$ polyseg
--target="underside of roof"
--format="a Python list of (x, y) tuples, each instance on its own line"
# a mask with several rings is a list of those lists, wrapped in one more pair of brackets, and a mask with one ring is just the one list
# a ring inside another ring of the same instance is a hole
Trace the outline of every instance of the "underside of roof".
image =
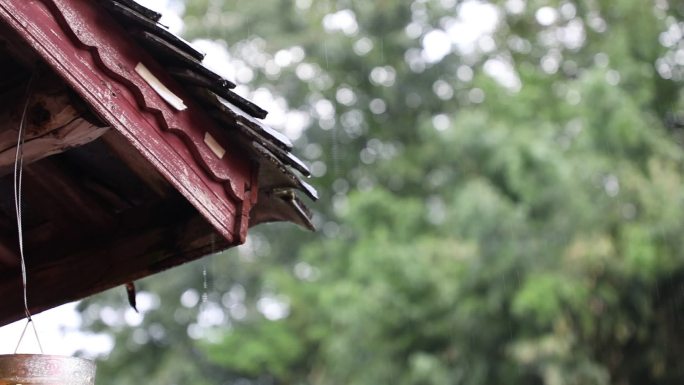
[(19, 126), (27, 98), (26, 110), (22, 215), (31, 307), (34, 313), (119, 285), (244, 242), (248, 228), (262, 222), (289, 221), (313, 230), (310, 213), (297, 195), (316, 200), (316, 190), (302, 179), (310, 174), (305, 164), (291, 154), (292, 144), (286, 137), (261, 122), (268, 112), (233, 92), (234, 84), (201, 65), (203, 54), (158, 23), (160, 15), (129, 0), (0, 0), (0, 72), (11, 75), (0, 78), (0, 294), (0, 326), (23, 316), (16, 216), (14, 211), (13, 168)]

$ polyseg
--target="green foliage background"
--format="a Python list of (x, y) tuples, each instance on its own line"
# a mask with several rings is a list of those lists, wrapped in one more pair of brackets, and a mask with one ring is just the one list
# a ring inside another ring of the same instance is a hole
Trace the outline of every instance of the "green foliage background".
[[(185, 37), (225, 40), (232, 58), (254, 71), (249, 88), (264, 88), (312, 118), (295, 146), (313, 167), (322, 199), (314, 205), (319, 233), (312, 234), (282, 223), (253, 228), (247, 245), (138, 283), (151, 304), (141, 320), (130, 322), (121, 289), (82, 303), (85, 329), (114, 335), (115, 350), (100, 362), (98, 384), (368, 384), (681, 384), (684, 380), (684, 327), (684, 209), (683, 152), (684, 3), (673, 0), (553, 0), (491, 1), (500, 16), (495, 30), (470, 52), (454, 51), (433, 63), (422, 52), (427, 33), (452, 27), (464, 5), (454, 0), (377, 1), (279, 0), (243, 1), (186, 0)], [(326, 16), (345, 10), (353, 13), (357, 26), (341, 32), (324, 28)], [(274, 68), (274, 54), (296, 46), (304, 50), (302, 61)], [(490, 75), (515, 73), (520, 85), (504, 86)], [(578, 43), (567, 40), (572, 27), (582, 36)], [(549, 25), (541, 16), (551, 11), (557, 16)], [(508, 62), (510, 70), (491, 69)]]

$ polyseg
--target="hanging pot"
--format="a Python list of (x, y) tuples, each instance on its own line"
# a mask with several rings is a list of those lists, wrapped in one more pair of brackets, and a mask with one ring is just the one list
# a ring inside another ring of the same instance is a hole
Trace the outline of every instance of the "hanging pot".
[(62, 356), (37, 354), (14, 354), (12, 355), (0, 355), (0, 385), (94, 385), (96, 366), (94, 362), (86, 359)]

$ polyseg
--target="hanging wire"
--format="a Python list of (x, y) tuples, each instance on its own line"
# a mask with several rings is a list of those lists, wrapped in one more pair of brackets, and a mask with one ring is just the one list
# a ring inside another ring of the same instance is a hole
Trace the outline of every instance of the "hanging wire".
[(15, 157), (14, 170), (14, 197), (15, 209), (17, 220), (19, 250), (21, 262), (22, 283), (24, 308), (27, 321), (21, 334), (14, 352), (16, 354), (25, 334), (29, 324), (32, 326), (41, 354), (43, 354), (43, 349), (34, 323), (28, 305), (27, 282), (27, 272), (24, 254), (22, 212), (22, 193), (23, 171), (23, 148), (25, 140), (25, 128), (28, 109), (32, 95), (35, 73), (32, 73), (29, 79), (26, 91), (25, 100), (21, 116), (19, 127)]

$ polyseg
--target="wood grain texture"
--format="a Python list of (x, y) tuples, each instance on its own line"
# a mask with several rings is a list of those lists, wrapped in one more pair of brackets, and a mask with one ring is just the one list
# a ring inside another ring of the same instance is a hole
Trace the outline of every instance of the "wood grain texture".
[[(130, 40), (117, 24), (103, 14), (96, 3), (88, 0), (1, 0), (0, 5), (0, 18), (13, 27), (64, 80), (110, 125), (119, 132), (179, 191), (215, 226), (226, 239), (245, 241), (249, 212), (252, 206), (250, 189), (255, 166), (226, 137), (210, 118), (187, 97), (183, 89), (150, 57)], [(178, 96), (190, 102), (186, 111), (174, 111), (134, 71), (135, 66), (142, 62)], [(219, 160), (203, 140), (207, 131), (228, 150), (226, 156)]]
[[(214, 242), (214, 232), (210, 225), (200, 217), (193, 216), (168, 228), (150, 228), (142, 231), (130, 232), (120, 239), (96, 245), (64, 258), (59, 259), (50, 264), (29, 267), (28, 275), (30, 280), (29, 295), (32, 313), (38, 313), (61, 304), (75, 300), (136, 280), (208, 254), (218, 248), (228, 247), (227, 241)], [(3, 293), (3, 301), (0, 301), (0, 326), (22, 318), (23, 312), (20, 272), (16, 269), (5, 271), (0, 277), (0, 293)], [(150, 259), (150, 251), (154, 251), (154, 259)]]
[[(257, 198), (257, 167), (193, 101), (151, 56), (126, 37), (125, 31), (98, 8), (98, 3), (88, 0), (0, 0), (0, 24), (16, 32), (20, 39), (17, 46), (25, 45), (93, 111), (89, 117), (69, 94), (41, 83), (32, 103), (26, 150), (27, 159), (34, 160), (57, 149), (75, 148), (28, 164), (25, 169), (25, 241), (28, 266), (30, 307), (34, 313), (150, 275), (243, 242), (246, 236), (250, 211)], [(7, 228), (0, 233), (0, 326), (22, 317), (21, 282), (16, 253), (16, 224), (12, 218), (10, 175), (0, 176), (0, 219)], [(175, 93), (188, 102), (188, 110), (175, 111), (134, 72), (135, 65), (141, 62)], [(6, 113), (0, 128), (0, 167), (13, 149), (16, 132), (18, 103), (6, 109), (0, 107), (0, 114)], [(203, 140), (207, 132), (227, 151), (220, 159)], [(8, 100), (21, 100), (22, 83), (18, 82), (13, 89), (6, 89), (0, 95)], [(100, 133), (98, 120), (112, 129)], [(24, 65), (33, 69), (30, 59)]]

